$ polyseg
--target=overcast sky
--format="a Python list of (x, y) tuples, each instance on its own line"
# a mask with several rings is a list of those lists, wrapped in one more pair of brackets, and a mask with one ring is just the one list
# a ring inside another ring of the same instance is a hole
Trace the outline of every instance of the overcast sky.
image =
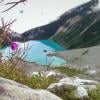
[[(7, 12), (2, 14), (3, 13), (0, 13), (0, 17), (4, 16), (5, 20), (9, 20), (13, 19), (12, 20), (17, 18), (17, 21), (12, 25), (11, 29), (12, 29), (17, 32), (20, 33), (21, 33), (29, 29), (39, 26), (46, 24), (56, 19), (63, 13), (66, 11), (67, 11), (72, 8), (84, 3), (88, 1), (91, 1), (89, 0), (27, 0), (29, 1), (24, 4), (26, 5), (21, 4), (11, 10)], [(4, 7), (4, 6), (0, 4), (0, 12), (7, 8), (9, 6)], [(9, 2), (13, 1), (17, 1), (15, 0), (4, 0), (8, 2), (11, 1)], [(23, 14), (22, 12), (23, 10)]]

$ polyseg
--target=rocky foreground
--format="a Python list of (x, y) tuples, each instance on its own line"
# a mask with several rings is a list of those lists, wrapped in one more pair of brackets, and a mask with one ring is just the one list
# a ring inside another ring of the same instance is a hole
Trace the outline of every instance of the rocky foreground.
[(26, 86), (15, 82), (4, 78), (0, 77), (0, 100), (62, 100), (60, 98), (49, 92), (45, 90), (38, 90), (32, 89)]
[[(64, 74), (58, 72), (52, 71), (44, 71), (46, 72), (42, 72), (41, 75), (47, 77), (53, 77), (58, 78), (58, 82), (56, 83), (54, 83), (48, 86), (46, 90), (38, 89), (39, 90), (35, 89), (32, 89), (24, 85), (18, 83), (14, 81), (10, 80), (0, 77), (0, 100), (63, 100), (60, 97), (56, 96), (56, 95), (60, 93), (60, 95), (62, 91), (63, 95), (67, 90), (68, 92), (70, 88), (71, 88), (75, 96), (76, 97), (81, 99), (79, 100), (84, 100), (82, 99), (86, 98), (86, 100), (88, 100), (89, 97), (88, 92), (89, 91), (94, 90), (92, 89), (96, 89), (96, 85), (100, 84), (99, 83), (98, 81), (91, 80), (81, 79), (78, 77), (69, 77)], [(38, 72), (33, 72), (33, 75), (37, 75), (37, 76), (41, 74)], [(53, 94), (57, 94), (55, 95)]]

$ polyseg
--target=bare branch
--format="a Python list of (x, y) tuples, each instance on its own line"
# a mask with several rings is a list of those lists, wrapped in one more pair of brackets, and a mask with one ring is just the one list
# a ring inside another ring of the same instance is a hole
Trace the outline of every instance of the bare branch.
[(7, 5), (13, 5), (11, 7), (3, 11), (3, 13), (8, 11), (18, 5), (18, 4), (26, 2), (28, 0), (21, 0), (17, 2), (11, 2), (4, 4)]
[(4, 20), (5, 19), (1, 18), (2, 26), (0, 28), (0, 45), (2, 45), (5, 40), (8, 40), (10, 42), (11, 41), (10, 36), (11, 31), (12, 32), (10, 28), (10, 26), (17, 20), (15, 19), (16, 20), (11, 20), (8, 22), (4, 22)]
[(4, 27), (8, 27), (16, 21), (18, 19), (14, 19), (16, 20), (11, 21), (4, 26)]

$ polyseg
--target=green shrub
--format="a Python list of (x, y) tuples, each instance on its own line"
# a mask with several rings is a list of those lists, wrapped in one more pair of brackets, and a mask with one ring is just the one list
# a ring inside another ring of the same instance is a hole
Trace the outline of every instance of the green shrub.
[(93, 91), (90, 91), (88, 92), (89, 96), (89, 100), (100, 100), (100, 85), (97, 85), (97, 88), (92, 90)]
[(24, 69), (18, 68), (17, 68), (14, 66), (10, 66), (10, 64), (9, 62), (7, 67), (6, 65), (8, 64), (4, 64), (0, 63), (0, 77), (4, 77), (5, 78), (10, 79), (23, 84), (28, 86), (32, 88), (38, 88), (45, 89), (52, 83), (57, 82), (57, 79), (53, 78), (48, 78), (45, 76), (40, 75), (42, 74), (32, 76), (32, 77), (27, 76), (23, 70)]
[(80, 100), (80, 99), (76, 97), (74, 92), (76, 88), (77, 87), (71, 86), (65, 86), (67, 87), (61, 90), (60, 88), (60, 90), (56, 90), (54, 94), (60, 97), (64, 100)]

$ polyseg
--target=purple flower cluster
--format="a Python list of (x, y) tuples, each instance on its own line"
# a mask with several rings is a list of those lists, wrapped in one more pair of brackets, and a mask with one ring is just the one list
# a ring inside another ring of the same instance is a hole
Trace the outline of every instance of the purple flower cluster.
[(11, 42), (10, 46), (12, 50), (15, 50), (13, 51), (18, 50), (18, 46), (20, 46), (15, 42)]

